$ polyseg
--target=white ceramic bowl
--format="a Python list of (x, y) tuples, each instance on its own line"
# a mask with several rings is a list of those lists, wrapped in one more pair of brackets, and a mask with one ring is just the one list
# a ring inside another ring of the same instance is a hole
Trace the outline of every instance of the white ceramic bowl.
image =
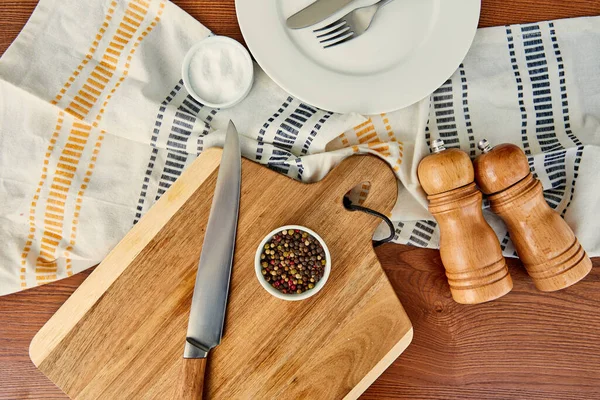
[[(235, 40), (224, 36), (209, 36), (192, 46), (187, 53), (182, 64), (182, 78), (186, 89), (193, 98), (206, 106), (214, 108), (227, 108), (232, 107), (242, 101), (248, 94), (252, 87), (254, 79), (254, 71), (252, 58), (245, 47)], [(191, 84), (189, 74), (191, 61), (195, 53), (203, 46), (214, 44), (219, 42), (226, 46), (232, 46), (240, 50), (243, 54), (245, 59), (249, 66), (250, 75), (245, 83), (245, 90), (241, 92), (240, 96), (225, 103), (215, 103), (203, 98), (196, 92)]]
[[(316, 294), (323, 288), (327, 281), (331, 270), (331, 258), (329, 250), (323, 239), (316, 233), (310, 229), (302, 226), (294, 225), (286, 225), (278, 228), (270, 232), (261, 242), (257, 249), (255, 257), (255, 272), (258, 280), (264, 289), (272, 295), (282, 300), (297, 301), (306, 299)], [(326, 263), (323, 277), (317, 283), (314, 288), (306, 291), (300, 294), (295, 293), (291, 294), (284, 294), (271, 286), (264, 278), (261, 272), (262, 268), (260, 264), (261, 263), (260, 256), (265, 244), (277, 233), (286, 229), (297, 229), (308, 233), (317, 239), (325, 251)]]

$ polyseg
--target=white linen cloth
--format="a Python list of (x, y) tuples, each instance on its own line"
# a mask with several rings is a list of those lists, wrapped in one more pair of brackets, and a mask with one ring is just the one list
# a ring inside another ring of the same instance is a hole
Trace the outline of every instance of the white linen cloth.
[[(255, 65), (255, 84), (248, 98), (231, 110), (213, 110), (194, 101), (182, 85), (180, 73), (183, 57), (191, 46), (211, 33), (204, 26), (167, 0), (41, 0), (28, 23), (0, 61), (0, 295), (66, 277), (99, 263), (204, 148), (220, 144), (227, 121), (232, 118), (243, 138), (243, 155), (302, 181), (318, 181), (343, 158), (355, 153), (372, 153), (387, 160), (398, 176), (398, 201), (391, 215), (396, 227), (396, 242), (435, 248), (440, 237), (415, 173), (419, 160), (429, 152), (429, 142), (439, 137), (475, 156), (477, 141), (485, 137), (493, 143), (511, 142), (520, 145), (529, 154), (531, 167), (544, 186), (546, 199), (569, 223), (590, 255), (600, 255), (599, 217), (600, 115), (600, 18), (582, 18), (479, 30), (469, 53), (454, 75), (431, 96), (404, 110), (370, 117), (333, 114), (307, 105), (281, 90)], [(502, 222), (486, 210), (486, 217), (497, 233), (507, 256), (516, 254)], [(375, 236), (386, 236), (384, 227)]]

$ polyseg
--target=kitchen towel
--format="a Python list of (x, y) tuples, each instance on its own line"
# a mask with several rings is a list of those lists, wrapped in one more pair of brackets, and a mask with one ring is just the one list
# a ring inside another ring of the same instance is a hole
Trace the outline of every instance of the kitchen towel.
[[(398, 176), (398, 201), (391, 216), (396, 228), (395, 242), (435, 248), (440, 236), (416, 177), (416, 168), (434, 138), (442, 137), (449, 147), (460, 147), (475, 158), (477, 141), (486, 136), (492, 143), (511, 142), (520, 145), (528, 155), (532, 170), (543, 184), (547, 201), (567, 220), (590, 255), (600, 255), (600, 183), (596, 175), (600, 165), (600, 18), (583, 18), (483, 29), (479, 30), (469, 53), (458, 69), (433, 95), (404, 110), (375, 116), (339, 115), (305, 104), (280, 89), (255, 65), (255, 84), (248, 98), (231, 110), (214, 110), (191, 99), (182, 84), (180, 71), (182, 59), (191, 46), (211, 33), (207, 28), (167, 0), (41, 0), (28, 23), (0, 61), (0, 295), (64, 278), (99, 263), (203, 149), (221, 144), (228, 119), (233, 119), (242, 135), (243, 155), (303, 182), (318, 180), (344, 158), (357, 153), (371, 153), (386, 160)], [(516, 255), (502, 221), (486, 210), (486, 217), (497, 233), (506, 256)], [(367, 195), (367, 186), (355, 190), (355, 202)], [(384, 227), (375, 236), (387, 236)]]

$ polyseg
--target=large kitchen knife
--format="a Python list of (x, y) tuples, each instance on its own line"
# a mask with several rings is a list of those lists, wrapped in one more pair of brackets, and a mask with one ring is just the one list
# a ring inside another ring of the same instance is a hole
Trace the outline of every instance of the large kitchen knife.
[(220, 343), (222, 335), (229, 288), (238, 218), (241, 176), (241, 154), (238, 133), (234, 124), (230, 121), (227, 131), (213, 199), (199, 262), (189, 318), (184, 354), (182, 381), (179, 399), (202, 399), (204, 373), (208, 352)]
[(286, 24), (289, 29), (298, 29), (308, 27), (324, 20), (328, 17), (344, 7), (354, 0), (318, 0), (298, 12), (287, 19)]

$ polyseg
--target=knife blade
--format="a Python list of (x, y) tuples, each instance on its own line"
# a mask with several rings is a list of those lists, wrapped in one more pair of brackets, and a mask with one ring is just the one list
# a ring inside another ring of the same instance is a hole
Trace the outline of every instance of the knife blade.
[(344, 7), (354, 0), (318, 0), (291, 16), (287, 19), (286, 24), (289, 29), (298, 29), (310, 26), (322, 21)]
[(221, 340), (227, 303), (238, 219), (241, 177), (241, 156), (238, 132), (234, 124), (230, 121), (227, 131), (213, 199), (198, 267), (190, 312), (184, 352), (184, 368), (179, 398), (202, 399), (203, 381), (206, 359), (210, 350), (219, 344)]

